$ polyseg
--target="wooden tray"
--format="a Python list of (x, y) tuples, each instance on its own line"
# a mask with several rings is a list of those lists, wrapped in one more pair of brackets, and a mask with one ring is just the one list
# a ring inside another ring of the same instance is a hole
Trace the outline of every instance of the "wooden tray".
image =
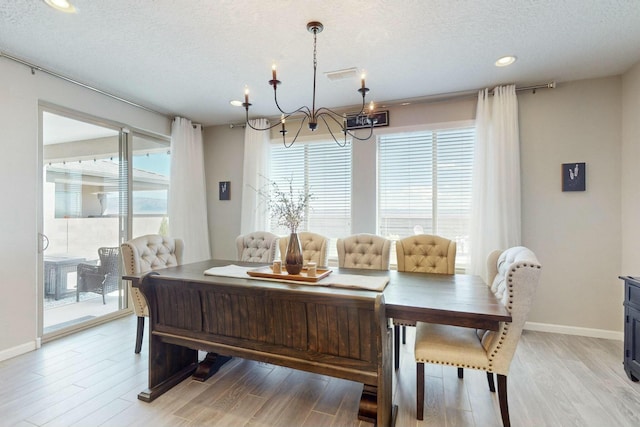
[(282, 266), (283, 271), (279, 274), (274, 274), (271, 266), (268, 266), (252, 270), (248, 270), (247, 274), (253, 277), (259, 277), (283, 280), (311, 282), (316, 282), (328, 276), (333, 271), (329, 269), (317, 269), (317, 273), (316, 277), (309, 277), (306, 272), (305, 269), (295, 276), (287, 273), (284, 266)]

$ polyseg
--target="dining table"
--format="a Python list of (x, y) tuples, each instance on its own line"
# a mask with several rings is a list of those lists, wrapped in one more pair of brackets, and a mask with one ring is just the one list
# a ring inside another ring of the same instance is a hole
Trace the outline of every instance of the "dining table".
[[(319, 280), (300, 276), (285, 278), (286, 274), (272, 275), (268, 264), (213, 259), (149, 272), (139, 276), (122, 276), (145, 294), (150, 310), (149, 367), (149, 387), (138, 395), (140, 400), (151, 401), (196, 372), (202, 381), (212, 375), (231, 357), (240, 357), (355, 381), (364, 384), (357, 418), (382, 426), (394, 425), (398, 408), (392, 402), (393, 360), (391, 319), (395, 318), (492, 330), (498, 330), (500, 323), (512, 321), (509, 312), (479, 276), (460, 274), (452, 275), (359, 269), (332, 268)], [(206, 360), (198, 361), (198, 350), (207, 351)]]

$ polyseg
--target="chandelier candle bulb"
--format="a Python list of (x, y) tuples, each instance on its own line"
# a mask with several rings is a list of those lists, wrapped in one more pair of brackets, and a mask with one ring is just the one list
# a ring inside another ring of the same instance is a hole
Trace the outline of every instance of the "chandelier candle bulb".
[(276, 66), (274, 63), (272, 66), (272, 78), (274, 81), (277, 80), (276, 75)]
[(282, 114), (281, 119), (281, 124), (282, 128), (280, 132), (281, 134), (282, 132), (283, 136), (287, 133), (285, 125), (285, 118), (284, 114)]
[(245, 99), (245, 103), (248, 104), (249, 90), (248, 88), (245, 88), (244, 95)]
[(365, 87), (365, 79), (366, 75), (363, 73), (361, 76), (361, 88), (364, 89)]

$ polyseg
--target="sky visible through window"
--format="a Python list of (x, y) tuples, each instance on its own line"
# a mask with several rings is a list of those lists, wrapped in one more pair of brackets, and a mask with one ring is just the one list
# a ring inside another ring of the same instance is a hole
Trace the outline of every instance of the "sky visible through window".
[[(168, 208), (167, 201), (170, 170), (170, 155), (166, 152), (160, 152), (137, 155), (134, 154), (132, 161), (134, 181), (132, 199), (134, 215), (166, 215)], [(108, 205), (107, 214), (116, 214), (118, 211), (118, 193), (108, 193)], [(164, 188), (154, 189), (140, 189), (145, 186), (142, 182), (149, 181), (150, 177), (152, 181), (166, 181)]]

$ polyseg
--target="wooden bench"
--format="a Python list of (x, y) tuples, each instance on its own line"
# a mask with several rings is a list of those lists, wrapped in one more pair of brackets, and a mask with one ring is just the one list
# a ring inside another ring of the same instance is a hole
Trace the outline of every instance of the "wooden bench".
[(171, 274), (178, 267), (164, 272), (151, 272), (132, 284), (141, 290), (148, 302), (150, 311), (149, 366), (149, 388), (138, 395), (140, 400), (151, 401), (193, 373), (198, 367), (198, 350), (208, 351), (207, 364), (215, 364), (218, 355), (240, 357), (364, 383), (358, 415), (359, 419), (385, 426), (394, 425), (396, 409), (392, 404), (391, 329), (385, 316), (384, 294), (366, 291), (326, 288), (233, 278)]

